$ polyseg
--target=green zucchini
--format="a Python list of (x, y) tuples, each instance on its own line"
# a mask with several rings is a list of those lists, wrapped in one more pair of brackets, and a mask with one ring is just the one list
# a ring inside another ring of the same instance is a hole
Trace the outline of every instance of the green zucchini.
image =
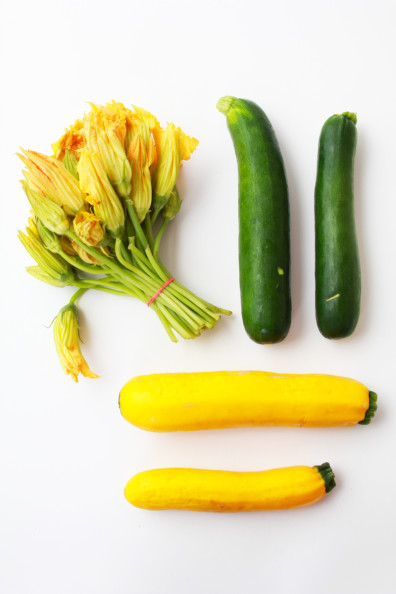
[(318, 157), (317, 175), (315, 191), (315, 293), (317, 326), (324, 337), (334, 339), (346, 337), (352, 334), (358, 322), (360, 310), (361, 285), (359, 256), (355, 225), (354, 210), (354, 160), (357, 138), (356, 115), (349, 112), (338, 115), (334, 115), (325, 122), (320, 135)]
[(239, 263), (242, 316), (245, 329), (251, 339), (261, 344), (278, 342), (284, 339), (289, 330), (291, 318), (290, 273), (290, 243), (288, 190), (284, 165), (279, 146), (270, 122), (260, 107), (251, 101), (226, 96), (218, 101), (217, 108), (225, 114), (237, 157), (239, 177)]

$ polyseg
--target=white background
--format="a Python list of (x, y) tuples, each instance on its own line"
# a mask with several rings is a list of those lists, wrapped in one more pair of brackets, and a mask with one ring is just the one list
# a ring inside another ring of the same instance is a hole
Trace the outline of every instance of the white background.
[[(67, 1), (3, 2), (1, 86), (1, 289), (0, 540), (0, 591), (5, 594), (109, 594), (293, 593), (394, 594), (395, 522), (395, 297), (395, 48), (396, 5), (393, 1), (271, 2), (237, 1)], [(197, 340), (171, 344), (154, 313), (138, 301), (90, 292), (80, 300), (83, 347), (87, 360), (100, 379), (74, 382), (61, 372), (48, 325), (74, 291), (44, 286), (23, 270), (33, 263), (16, 238), (17, 228), (24, 228), (29, 209), (19, 184), (21, 166), (14, 154), (20, 146), (50, 153), (50, 144), (88, 108), (86, 101), (102, 103), (113, 99), (145, 107), (165, 123), (170, 120), (201, 142), (184, 168), (178, 186), (185, 203), (165, 236), (162, 257), (178, 279), (205, 298), (233, 310), (234, 315)], [(379, 411), (372, 425), (326, 430), (281, 428), (211, 431), (182, 434), (149, 434), (132, 427), (119, 415), (118, 391), (129, 378), (146, 372), (259, 369), (277, 372), (323, 372), (353, 377), (379, 393)], [(240, 313), (237, 253), (237, 174), (235, 156), (224, 116), (215, 110), (218, 97), (229, 94), (252, 99), (262, 106), (275, 128), (284, 157), (289, 182), (291, 210), (293, 322), (288, 338), (277, 346), (256, 346), (244, 333)], [(344, 111), (357, 111), (359, 137), (356, 158), (356, 216), (361, 253), (363, 295), (360, 323), (353, 337), (340, 341), (327, 341), (317, 331), (314, 313), (314, 259), (313, 202), (318, 136), (326, 117)], [(316, 506), (283, 512), (225, 515), (181, 512), (148, 512), (131, 507), (122, 496), (125, 483), (135, 472), (152, 467), (179, 466), (243, 470), (256, 470), (299, 464), (314, 465), (329, 460), (336, 474), (337, 488)]]

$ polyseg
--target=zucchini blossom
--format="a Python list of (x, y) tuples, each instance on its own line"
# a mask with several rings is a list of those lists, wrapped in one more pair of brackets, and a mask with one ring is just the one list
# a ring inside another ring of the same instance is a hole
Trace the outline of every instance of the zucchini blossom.
[(177, 334), (186, 339), (198, 337), (205, 329), (211, 329), (222, 316), (231, 313), (196, 296), (173, 277), (161, 260), (159, 250), (164, 232), (179, 211), (182, 203), (175, 185), (182, 162), (188, 159), (199, 143), (170, 122), (163, 129), (155, 116), (141, 107), (126, 108), (122, 103), (113, 101), (104, 105), (90, 104), (89, 112), (74, 122), (52, 146), (53, 154), (49, 155), (22, 149), (19, 156), (24, 164), (22, 187), (33, 210), (26, 233), (19, 232), (20, 241), (38, 265), (26, 268), (31, 276), (55, 287), (74, 286), (78, 289), (57, 316), (54, 326), (55, 345), (63, 370), (76, 381), (79, 373), (92, 378), (97, 377), (88, 367), (79, 347), (76, 301), (89, 289), (127, 297), (135, 297), (156, 313), (167, 335), (175, 343)]

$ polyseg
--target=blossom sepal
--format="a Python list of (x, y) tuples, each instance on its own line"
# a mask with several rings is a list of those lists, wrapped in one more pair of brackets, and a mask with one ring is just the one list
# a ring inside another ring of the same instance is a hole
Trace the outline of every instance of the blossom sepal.
[(69, 172), (61, 161), (55, 158), (34, 151), (30, 151), (21, 149), (23, 154), (18, 154), (19, 158), (22, 160), (26, 167), (24, 174), (25, 178), (30, 189), (37, 191), (40, 194), (56, 203), (64, 209), (69, 215), (74, 215), (84, 209), (84, 198), (76, 178)]
[(169, 198), (162, 211), (162, 217), (170, 221), (174, 218), (179, 211), (181, 207), (181, 200), (178, 192), (176, 186), (175, 186), (169, 197)]
[(125, 218), (124, 209), (105, 172), (98, 155), (91, 153), (87, 150), (83, 150), (78, 165), (78, 170), (81, 188), (86, 195), (86, 200), (92, 205), (95, 214), (113, 237), (122, 237), (124, 232)]
[(44, 245), (47, 249), (53, 253), (60, 254), (62, 251), (62, 246), (59, 238), (57, 234), (50, 230), (44, 225), (40, 219), (36, 219), (36, 228), (39, 235)]

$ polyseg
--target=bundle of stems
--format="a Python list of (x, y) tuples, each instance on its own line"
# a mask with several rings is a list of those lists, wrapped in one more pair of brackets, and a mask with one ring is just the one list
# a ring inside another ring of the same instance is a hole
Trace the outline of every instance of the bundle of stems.
[(161, 260), (159, 250), (164, 231), (180, 209), (181, 201), (175, 184), (182, 160), (188, 159), (198, 143), (172, 124), (162, 129), (154, 116), (140, 108), (128, 109), (119, 102), (102, 106), (92, 105), (91, 111), (81, 120), (77, 120), (53, 146), (53, 156), (23, 150), (20, 156), (26, 167), (22, 184), (33, 211), (25, 233), (18, 233), (23, 245), (36, 261), (37, 266), (27, 267), (28, 272), (40, 280), (59, 287), (73, 285), (79, 288), (66, 307), (61, 309), (54, 323), (55, 344), (63, 368), (76, 382), (80, 371), (84, 376), (97, 377), (89, 368), (81, 353), (78, 337), (78, 322), (77, 299), (89, 289), (138, 298), (155, 311), (171, 340), (176, 341), (175, 332), (184, 338), (195, 338), (205, 329), (213, 327), (220, 317), (232, 313), (204, 301), (174, 279)]

